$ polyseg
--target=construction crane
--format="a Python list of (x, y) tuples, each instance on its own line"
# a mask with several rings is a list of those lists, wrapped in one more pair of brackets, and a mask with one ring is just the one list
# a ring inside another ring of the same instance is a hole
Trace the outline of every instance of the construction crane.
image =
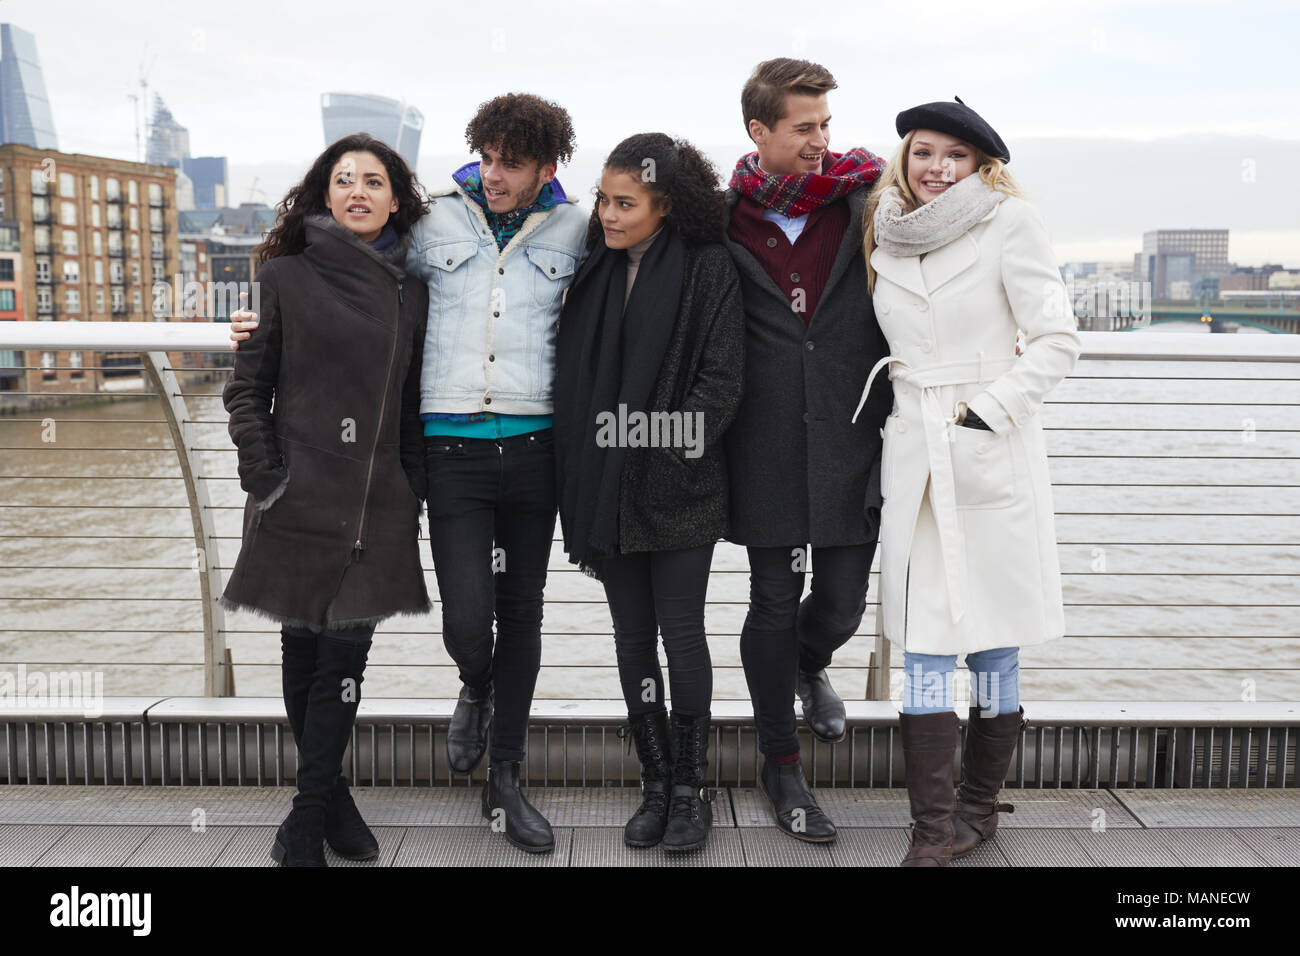
[(137, 162), (144, 162), (149, 130), (148, 76), (156, 62), (158, 55), (148, 58), (147, 43), (138, 68), (138, 79), (139, 93), (128, 93), (127, 98), (133, 103)]

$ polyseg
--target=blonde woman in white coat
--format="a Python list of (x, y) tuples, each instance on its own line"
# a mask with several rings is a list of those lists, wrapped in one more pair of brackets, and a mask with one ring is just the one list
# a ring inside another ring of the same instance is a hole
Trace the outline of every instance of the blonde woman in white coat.
[[(875, 311), (892, 353), (871, 370), (873, 376), (888, 367), (896, 405), (885, 426), (882, 468), (881, 587), (884, 635), (904, 651), (903, 709), (900, 724), (914, 829), (903, 866), (941, 866), (994, 834), (1001, 805), (996, 800), (1022, 727), (1018, 682), (1018, 648), (1059, 638), (1065, 629), (1047, 458), (1038, 409), (1045, 395), (1071, 371), (1081, 348), (1075, 323), (1044, 225), (1005, 170), (1010, 154), (994, 129), (959, 101), (926, 104), (900, 113), (895, 124), (903, 142), (877, 186), (865, 211), (865, 243)], [(960, 791), (952, 790), (952, 763), (960, 731), (952, 693), (957, 655), (965, 655), (971, 678), (971, 704)], [(1024, 334), (1023, 355), (1017, 352), (1017, 332)]]

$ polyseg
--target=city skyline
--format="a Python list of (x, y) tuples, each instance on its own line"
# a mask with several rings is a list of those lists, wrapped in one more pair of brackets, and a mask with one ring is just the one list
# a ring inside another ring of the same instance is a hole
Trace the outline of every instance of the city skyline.
[[(1047, 10), (1023, 3), (1005, 3), (997, 24), (969, 7), (941, 5), (922, 39), (938, 55), (918, 70), (911, 54), (888, 38), (907, 34), (907, 13), (846, 11), (843, 30), (770, 31), (771, 17), (731, 24), (736, 4), (691, 8), (676, 0), (629, 11), (594, 2), (568, 3), (549, 16), (555, 39), (543, 49), (525, 40), (528, 6), (506, 4), (496, 27), (475, 21), (460, 44), (439, 45), (437, 58), (412, 53), (410, 69), (393, 60), (391, 39), (438, 35), (439, 8), (407, 5), (392, 34), (346, 57), (313, 40), (297, 40), (303, 28), (291, 11), (265, 10), (239, 0), (222, 8), (223, 19), (187, 11), (178, 17), (151, 1), (132, 4), (131, 28), (107, 11), (88, 11), (86, 29), (75, 34), (59, 28), (57, 12), (26, 0), (6, 6), (4, 18), (37, 36), (63, 151), (137, 159), (130, 92), (139, 92), (140, 69), (190, 134), (195, 155), (229, 156), (228, 202), (277, 202), (320, 149), (320, 95), (333, 90), (365, 91), (401, 99), (425, 113), (420, 179), (436, 187), (464, 160), (463, 125), (479, 101), (509, 89), (527, 89), (561, 102), (573, 114), (580, 150), (560, 178), (585, 205), (604, 154), (623, 136), (641, 129), (664, 129), (701, 145), (726, 178), (736, 158), (750, 147), (739, 119), (738, 90), (757, 59), (780, 55), (803, 56), (829, 65), (841, 85), (832, 95), (832, 150), (860, 144), (887, 157), (896, 145), (892, 115), (905, 104), (960, 95), (994, 123), (1014, 149), (1011, 169), (1043, 205), (1060, 259), (1123, 259), (1139, 250), (1143, 231), (1166, 228), (1230, 228), (1234, 263), (1300, 265), (1300, 192), (1289, 173), (1300, 158), (1300, 123), (1284, 54), (1299, 17), (1290, 4), (1252, 3), (1246, 18), (1240, 4), (1069, 3)], [(332, 23), (349, 8), (328, 2), (313, 5), (312, 24)], [(1197, 156), (1205, 147), (1222, 153), (1202, 167)], [(227, 24), (256, 21), (259, 30), (243, 33)], [(1086, 181), (1097, 168), (1108, 169), (1094, 189)], [(692, 30), (672, 27), (690, 9)], [(729, 28), (738, 42), (720, 42)]]

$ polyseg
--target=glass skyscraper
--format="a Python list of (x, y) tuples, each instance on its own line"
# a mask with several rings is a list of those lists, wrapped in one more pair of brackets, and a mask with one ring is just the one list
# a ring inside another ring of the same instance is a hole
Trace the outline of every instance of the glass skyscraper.
[(327, 93), (322, 95), (321, 102), (326, 146), (345, 136), (359, 132), (367, 133), (394, 148), (413, 170), (416, 166), (424, 116), (419, 110), (400, 101), (380, 96), (339, 93)]
[(218, 209), (227, 206), (227, 195), (228, 169), (226, 157), (187, 157), (182, 160), (182, 167), (193, 183), (195, 209)]
[(0, 143), (16, 143), (40, 149), (58, 150), (57, 138), (33, 35), (10, 24), (0, 24)]

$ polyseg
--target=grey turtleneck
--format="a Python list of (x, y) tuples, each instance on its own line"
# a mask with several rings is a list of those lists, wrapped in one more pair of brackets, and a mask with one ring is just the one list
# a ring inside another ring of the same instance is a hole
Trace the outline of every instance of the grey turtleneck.
[(625, 309), (639, 268), (639, 264), (645, 253), (662, 231), (662, 224), (659, 229), (650, 236), (635, 245), (631, 246), (626, 249), (628, 261), (625, 300)]

